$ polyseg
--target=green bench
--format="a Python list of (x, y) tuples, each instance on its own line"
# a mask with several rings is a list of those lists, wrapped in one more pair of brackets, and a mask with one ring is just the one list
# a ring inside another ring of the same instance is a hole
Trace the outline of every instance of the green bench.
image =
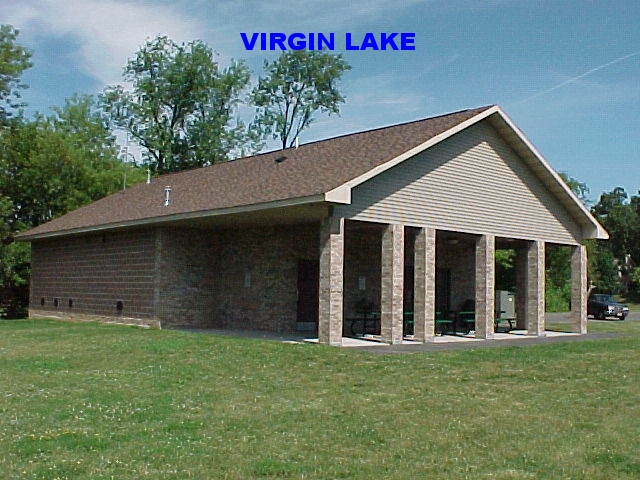
[(502, 322), (508, 322), (509, 327), (508, 328), (505, 332), (510, 332), (513, 328), (513, 324), (514, 318), (506, 318), (497, 317), (494, 321), (494, 331), (497, 332), (500, 324)]
[(475, 330), (475, 311), (459, 311), (457, 315), (459, 326), (461, 327), (465, 334)]
[(455, 321), (447, 316), (442, 314), (442, 312), (436, 312), (435, 323), (435, 329), (436, 333), (443, 335), (448, 331), (451, 333), (455, 333)]

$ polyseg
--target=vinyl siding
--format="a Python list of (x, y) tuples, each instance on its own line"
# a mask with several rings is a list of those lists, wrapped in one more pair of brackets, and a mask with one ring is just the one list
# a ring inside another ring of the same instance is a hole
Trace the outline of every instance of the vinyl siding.
[(349, 219), (389, 223), (401, 223), (414, 226), (431, 226), (439, 229), (523, 239), (538, 239), (553, 243), (574, 244), (581, 240), (581, 228), (508, 145), (487, 122), (480, 122), (356, 187), (352, 190), (352, 204), (337, 207), (335, 214)]

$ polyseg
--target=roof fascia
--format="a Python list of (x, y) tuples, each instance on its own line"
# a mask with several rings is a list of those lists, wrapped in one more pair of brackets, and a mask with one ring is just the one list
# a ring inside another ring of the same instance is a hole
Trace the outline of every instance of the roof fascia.
[(344, 184), (324, 194), (324, 200), (331, 203), (350, 204), (351, 202), (351, 187), (346, 184)]
[(166, 223), (193, 219), (208, 218), (226, 215), (255, 212), (272, 209), (288, 207), (320, 202), (324, 202), (324, 195), (315, 195), (299, 198), (280, 200), (256, 204), (234, 207), (220, 209), (181, 213), (159, 217), (154, 217), (145, 219), (111, 223), (94, 226), (69, 229), (30, 235), (20, 234), (16, 237), (16, 241), (27, 241), (81, 234), (91, 233), (123, 228), (142, 226), (162, 225)]

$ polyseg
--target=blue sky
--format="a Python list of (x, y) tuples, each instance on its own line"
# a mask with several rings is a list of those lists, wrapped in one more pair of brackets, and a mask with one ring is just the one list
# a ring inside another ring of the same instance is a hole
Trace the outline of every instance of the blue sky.
[[(20, 43), (32, 49), (34, 66), (23, 78), (31, 87), (22, 95), (30, 105), (29, 112), (48, 112), (49, 106), (62, 104), (72, 93), (98, 93), (107, 85), (120, 82), (123, 66), (145, 40), (164, 33), (179, 42), (202, 38), (219, 53), (218, 61), (224, 65), (232, 58), (246, 60), (257, 77), (264, 59), (274, 59), (278, 52), (246, 51), (239, 32), (336, 32), (336, 53), (343, 53), (353, 69), (344, 76), (341, 87), (348, 98), (339, 117), (319, 116), (314, 125), (300, 136), (301, 143), (332, 136), (489, 104), (499, 104), (554, 167), (588, 184), (592, 201), (617, 186), (623, 186), (630, 195), (640, 190), (640, 3), (636, 0), (549, 0), (405, 0), (353, 1), (206, 0), (22, 0), (0, 2), (0, 23), (10, 23), (21, 30)], [(359, 39), (367, 32), (416, 32), (415, 51), (342, 51), (346, 32)]]

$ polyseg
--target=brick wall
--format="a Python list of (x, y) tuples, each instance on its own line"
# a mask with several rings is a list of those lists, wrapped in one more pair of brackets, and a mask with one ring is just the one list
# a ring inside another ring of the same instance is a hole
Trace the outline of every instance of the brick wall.
[(176, 326), (214, 326), (213, 318), (213, 291), (216, 287), (215, 276), (215, 264), (214, 235), (208, 231), (179, 228), (158, 229), (155, 297), (156, 301), (156, 311), (163, 327)]
[[(354, 222), (347, 222), (345, 230), (344, 291), (344, 314), (345, 318), (360, 316), (356, 308), (359, 303), (368, 303), (372, 305), (372, 310), (380, 313), (381, 287), (381, 256), (382, 230), (379, 225)], [(359, 281), (360, 277), (364, 278), (364, 290), (360, 289)]]
[[(219, 231), (167, 228), (83, 236), (61, 239), (34, 241), (32, 248), (32, 280), (29, 312), (33, 316), (60, 316), (153, 324), (159, 320), (163, 327), (183, 325), (278, 331), (292, 331), (296, 329), (297, 311), (297, 272), (299, 260), (318, 260), (319, 224), (241, 229), (239, 228)], [(122, 306), (121, 310), (116, 309), (119, 301)]]
[(449, 269), (451, 273), (451, 296), (450, 300), (452, 310), (458, 310), (467, 299), (475, 300), (475, 245), (461, 241), (457, 244), (450, 244), (446, 242), (437, 242), (436, 262), (437, 268), (442, 268)]
[(159, 315), (163, 325), (192, 325), (222, 328), (267, 330), (281, 332), (295, 330), (297, 317), (297, 277), (298, 261), (302, 259), (310, 260), (318, 258), (319, 224), (253, 228), (238, 228), (214, 231), (163, 229), (161, 235), (161, 248), (159, 300)]
[[(30, 298), (30, 315), (90, 316), (124, 318), (153, 319), (155, 234), (152, 230), (115, 233), (106, 233), (60, 239), (40, 240), (32, 242), (32, 268)], [(123, 309), (117, 310), (118, 301)]]
[[(295, 330), (297, 317), (297, 272), (299, 260), (319, 260), (319, 224), (213, 230), (166, 228), (89, 235), (60, 239), (34, 241), (32, 249), (32, 279), (30, 301), (30, 315), (56, 315), (139, 322), (169, 326), (189, 325), (207, 327), (268, 330), (282, 332)], [(356, 304), (363, 299), (372, 303), (374, 311), (380, 311), (381, 225), (347, 222), (345, 229), (344, 317), (356, 316)], [(437, 248), (437, 267), (451, 269), (451, 307), (456, 310), (464, 300), (475, 297), (474, 246), (463, 242), (456, 244), (439, 242)], [(406, 266), (413, 265), (413, 230), (406, 229)], [(365, 290), (359, 288), (360, 276), (365, 278)], [(117, 302), (122, 302), (122, 311), (117, 310)]]
[[(314, 260), (319, 258), (319, 225), (312, 225), (272, 227), (242, 230), (229, 230), (220, 235), (217, 242), (218, 258), (222, 260), (217, 270), (219, 286), (215, 291), (215, 315), (223, 327), (267, 330), (280, 332), (295, 330), (297, 317), (297, 275), (298, 263), (300, 259)], [(249, 282), (245, 283), (247, 274)]]

